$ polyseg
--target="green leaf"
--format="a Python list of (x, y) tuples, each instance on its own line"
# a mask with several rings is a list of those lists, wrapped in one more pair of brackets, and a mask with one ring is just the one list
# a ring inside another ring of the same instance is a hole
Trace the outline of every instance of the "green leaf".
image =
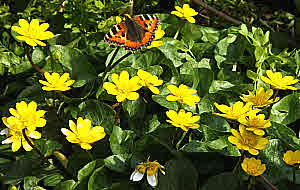
[(136, 136), (134, 132), (130, 130), (123, 130), (119, 127), (114, 125), (112, 133), (109, 139), (110, 143), (111, 151), (112, 149), (113, 154), (121, 155), (126, 159), (130, 157), (132, 153), (132, 149), (134, 144), (134, 140), (135, 136)]
[(37, 185), (39, 181), (39, 179), (34, 176), (28, 176), (24, 178), (24, 184), (23, 186), (24, 190), (35, 190), (35, 188)]
[(209, 89), (209, 93), (216, 93), (220, 91), (224, 91), (228, 90), (233, 87), (235, 86), (235, 85), (227, 81), (214, 80), (213, 82), (212, 80), (212, 83)]
[(54, 60), (59, 62), (65, 67), (69, 70), (72, 70), (72, 66), (71, 62), (73, 58), (78, 56), (79, 55), (80, 55), (79, 51), (75, 49), (60, 45), (52, 45), (54, 46), (50, 46), (50, 49), (49, 47), (52, 56)]
[(262, 63), (268, 56), (268, 48), (266, 47), (257, 46), (256, 48), (255, 46), (255, 52), (254, 52), (256, 59), (257, 62)]
[(294, 147), (295, 149), (299, 149), (300, 147), (299, 140), (296, 136), (295, 132), (290, 128), (285, 125), (273, 122), (270, 128), (267, 128), (267, 131), (269, 135), (275, 136), (281, 140), (288, 145)]
[(285, 125), (295, 122), (296, 120), (300, 118), (300, 103), (299, 98), (300, 94), (298, 93), (294, 93), (296, 94), (291, 94), (286, 96), (280, 100), (280, 101), (273, 105), (271, 112), (271, 121)]
[(57, 185), (54, 190), (74, 190), (77, 184), (76, 183), (74, 180), (69, 180), (62, 182)]
[(166, 174), (164, 175), (158, 174), (160, 175), (159, 180), (160, 178), (159, 185), (159, 189), (164, 190), (181, 190), (185, 189), (192, 190), (197, 190), (198, 178), (198, 173), (194, 166), (189, 160), (185, 159), (175, 159), (168, 161), (166, 165), (165, 166)]
[(234, 175), (230, 172), (224, 172), (226, 173), (222, 173), (215, 176), (210, 177), (200, 190), (202, 190), (222, 189), (223, 190), (239, 190), (240, 188), (239, 181), (235, 175)]
[(58, 174), (53, 174), (49, 176), (48, 176), (43, 179), (43, 182), (45, 186), (55, 186), (63, 180), (64, 178), (62, 175)]
[(164, 45), (157, 48), (170, 60), (171, 60), (174, 66), (177, 67), (181, 66), (184, 62), (185, 57), (185, 53), (179, 53), (180, 50), (184, 48), (184, 43), (180, 41), (176, 40), (172, 38), (163, 38), (163, 41)]
[(181, 149), (182, 151), (189, 152), (208, 152), (207, 143), (201, 141), (195, 140), (193, 140), (187, 144), (184, 145)]
[(247, 74), (246, 72), (248, 78), (253, 79), (251, 80), (255, 81), (259, 78), (258, 74), (250, 70), (247, 70)]
[(198, 108), (198, 113), (200, 114), (209, 112), (207, 113), (210, 113), (214, 111), (215, 96), (212, 94), (207, 94), (207, 95), (201, 98), (199, 103), (197, 104)]
[(43, 52), (40, 47), (37, 47), (37, 49), (36, 47), (32, 53), (32, 61), (36, 64), (37, 64), (44, 60), (45, 58), (45, 56)]
[(92, 121), (92, 123), (94, 126), (99, 125), (103, 127), (104, 127), (105, 131), (107, 134), (111, 134), (113, 127), (113, 123), (115, 118), (115, 114), (114, 110), (112, 110), (110, 106), (104, 103), (100, 102), (96, 100), (87, 100), (81, 104), (82, 108), (80, 112), (80, 115), (84, 115), (84, 116)]
[(201, 117), (201, 124), (203, 124), (210, 128), (211, 129), (222, 132), (230, 132), (230, 126), (228, 122), (222, 117), (217, 116), (210, 114), (206, 113), (208, 114), (202, 114)]
[[(192, 41), (200, 40), (202, 38), (203, 34), (203, 32), (200, 26), (198, 25), (192, 24), (188, 22), (185, 22), (183, 25), (183, 26), (180, 31), (182, 33), (182, 37), (185, 41), (194, 40)], [(182, 24), (181, 22), (180, 24)]]
[(36, 148), (41, 151), (42, 154), (46, 157), (50, 156), (51, 155), (52, 155), (55, 150), (60, 150), (62, 147), (63, 146), (56, 141), (51, 140), (39, 139), (40, 140), (36, 140), (35, 143)]
[(225, 138), (221, 136), (219, 139), (212, 141), (208, 143), (208, 147), (209, 147), (216, 150), (221, 150), (226, 147), (227, 147), (227, 142)]
[(102, 167), (97, 168), (93, 173), (89, 179), (88, 184), (88, 190), (102, 190), (111, 189), (108, 187), (111, 187), (112, 183), (112, 179), (109, 173), (104, 166), (100, 166)]
[(114, 171), (122, 173), (126, 171), (128, 168), (126, 160), (121, 156), (119, 155), (113, 155), (111, 156), (110, 156), (104, 159), (105, 166)]
[(264, 36), (264, 34), (261, 28), (257, 28), (254, 32), (253, 34), (254, 40), (254, 46), (264, 46), (269, 40), (269, 32), (268, 30)]
[(230, 58), (234, 58), (231, 56), (232, 52), (230, 52), (232, 49), (232, 45), (231, 45), (237, 38), (237, 36), (235, 35), (230, 34), (225, 38), (224, 38), (218, 42), (216, 47), (215, 50), (215, 58), (217, 62), (219, 67), (220, 67), (220, 63), (221, 63), (226, 60), (230, 60)]
[(154, 114), (152, 118), (149, 122), (149, 127), (147, 133), (146, 131), (146, 135), (148, 133), (150, 133), (156, 130), (160, 125), (161, 124), (159, 120), (158, 121), (158, 117), (155, 113), (155, 116)]
[(241, 25), (241, 30), (238, 32), (245, 36), (249, 35), (248, 34), (248, 30), (246, 25), (244, 24)]
[(282, 146), (282, 144), (279, 139), (274, 139), (270, 140), (266, 148), (260, 152), (259, 156), (263, 163), (266, 164), (267, 168), (266, 173), (265, 171), (264, 175), (272, 184), (276, 184), (280, 181), (288, 178), (292, 179), (292, 175), (293, 171), (292, 168), (288, 167), (284, 162), (282, 159), (283, 155), (282, 155), (285, 150)]
[(90, 63), (89, 62), (87, 56), (76, 56), (78, 57), (73, 57), (70, 63), (71, 63), (72, 71), (72, 79), (77, 80), (91, 80), (96, 78), (97, 76), (96, 70), (95, 70), (94, 66)]
[(153, 95), (152, 98), (153, 100), (162, 106), (168, 108), (170, 110), (178, 110), (178, 106), (177, 102), (171, 102), (166, 100), (166, 96), (160, 95)]
[(93, 161), (91, 162), (86, 165), (81, 169), (78, 172), (78, 173), (77, 177), (79, 181), (80, 181), (87, 177), (91, 175), (91, 174), (94, 170), (96, 166), (96, 161)]
[(202, 40), (205, 42), (210, 42), (214, 44), (218, 42), (220, 37), (220, 31), (214, 28), (210, 27), (205, 27), (201, 26), (200, 28), (202, 33), (201, 41)]
[(146, 105), (144, 101), (140, 98), (138, 100), (132, 101), (129, 100), (122, 103), (123, 110), (127, 113), (130, 118), (143, 118), (145, 117)]

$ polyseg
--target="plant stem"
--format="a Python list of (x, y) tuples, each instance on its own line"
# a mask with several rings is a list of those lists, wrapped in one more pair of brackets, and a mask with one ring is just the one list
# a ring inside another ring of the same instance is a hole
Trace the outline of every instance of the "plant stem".
[(242, 154), (240, 158), (239, 156), (239, 159), (233, 170), (233, 174), (236, 174), (238, 168), (241, 162), (243, 157), (244, 157), (244, 152), (242, 149), (241, 154)]
[(114, 125), (116, 125), (119, 119), (121, 108), (122, 107), (118, 105), (118, 109), (117, 109), (115, 118), (114, 123)]
[(296, 170), (297, 169), (293, 168), (293, 184), (297, 183), (296, 182), (296, 175), (295, 174)]
[(181, 27), (179, 27), (176, 32), (174, 36), (174, 39), (177, 39), (178, 35), (180, 31)]
[(49, 161), (45, 158), (41, 152), (37, 149), (29, 139), (26, 134), (26, 129), (25, 127), (22, 131), (23, 136), (27, 143), (32, 147), (35, 152), (39, 154), (39, 155), (43, 161), (43, 162), (48, 164), (49, 165), (50, 165)]
[(271, 183), (262, 175), (258, 176), (263, 179), (264, 182), (270, 186), (272, 190), (279, 190)]
[(134, 0), (130, 0), (130, 14), (133, 15), (133, 12)]
[(176, 149), (179, 150), (179, 147), (184, 138), (188, 132), (189, 131), (185, 131), (176, 145)]
[(35, 70), (36, 70), (43, 75), (44, 73), (35, 63), (34, 65), (32, 58), (30, 54), (30, 48), (27, 44), (25, 47), (26, 50), (26, 54), (29, 61)]
[[(271, 110), (273, 105), (272, 103), (268, 108), (268, 115), (270, 119), (271, 114)], [(277, 89), (273, 98), (273, 103), (275, 101), (277, 94), (278, 96), (278, 91), (280, 90)]]
[(93, 156), (89, 150), (86, 150), (86, 151), (88, 155), (92, 162), (94, 160)]

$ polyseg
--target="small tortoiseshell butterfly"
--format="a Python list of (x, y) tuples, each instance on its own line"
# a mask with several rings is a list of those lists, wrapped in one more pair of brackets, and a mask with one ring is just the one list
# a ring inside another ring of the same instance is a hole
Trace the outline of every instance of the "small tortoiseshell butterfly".
[(155, 33), (157, 30), (160, 23), (160, 20), (158, 16), (154, 15), (144, 14), (146, 15), (137, 15), (132, 18), (129, 15), (125, 14), (125, 20), (116, 25), (105, 35), (104, 40), (107, 43), (111, 45), (115, 45), (123, 47), (131, 52), (135, 52), (141, 49), (151, 45), (153, 40), (155, 37)]

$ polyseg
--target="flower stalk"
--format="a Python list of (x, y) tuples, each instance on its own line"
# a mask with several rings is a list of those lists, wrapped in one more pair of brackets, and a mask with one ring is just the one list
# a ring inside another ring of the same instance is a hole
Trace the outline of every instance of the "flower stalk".
[(26, 55), (29, 61), (33, 68), (39, 72), (39, 73), (43, 75), (44, 73), (45, 72), (41, 69), (35, 64), (34, 63), (30, 54), (30, 47), (27, 45), (25, 46), (26, 50)]
[(271, 183), (270, 182), (270, 181), (266, 179), (263, 175), (258, 176), (268, 185), (269, 185), (272, 190), (279, 190)]
[(39, 153), (39, 155), (44, 163), (47, 163), (47, 165), (50, 165), (50, 162), (45, 158), (47, 157), (44, 157), (42, 153), (37, 149), (29, 139), (26, 134), (25, 130), (27, 129), (25, 127), (23, 130), (22, 128), (22, 133), (24, 137), (24, 138), (26, 141), (33, 149), (38, 155)]
[(187, 134), (188, 132), (189, 131), (185, 131), (182, 135), (180, 139), (176, 145), (176, 150), (179, 150), (180, 145), (183, 140)]

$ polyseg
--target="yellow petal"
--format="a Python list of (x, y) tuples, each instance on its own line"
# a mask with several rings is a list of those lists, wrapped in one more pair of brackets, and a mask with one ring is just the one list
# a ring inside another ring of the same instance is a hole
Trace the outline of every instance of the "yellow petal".
[(186, 17), (187, 20), (191, 23), (195, 23), (195, 19), (192, 17)]
[(127, 97), (128, 100), (137, 100), (139, 98), (139, 94), (136, 92), (130, 92)]
[(175, 15), (181, 18), (183, 17), (183, 14), (180, 12), (176, 11), (172, 11), (171, 14)]

